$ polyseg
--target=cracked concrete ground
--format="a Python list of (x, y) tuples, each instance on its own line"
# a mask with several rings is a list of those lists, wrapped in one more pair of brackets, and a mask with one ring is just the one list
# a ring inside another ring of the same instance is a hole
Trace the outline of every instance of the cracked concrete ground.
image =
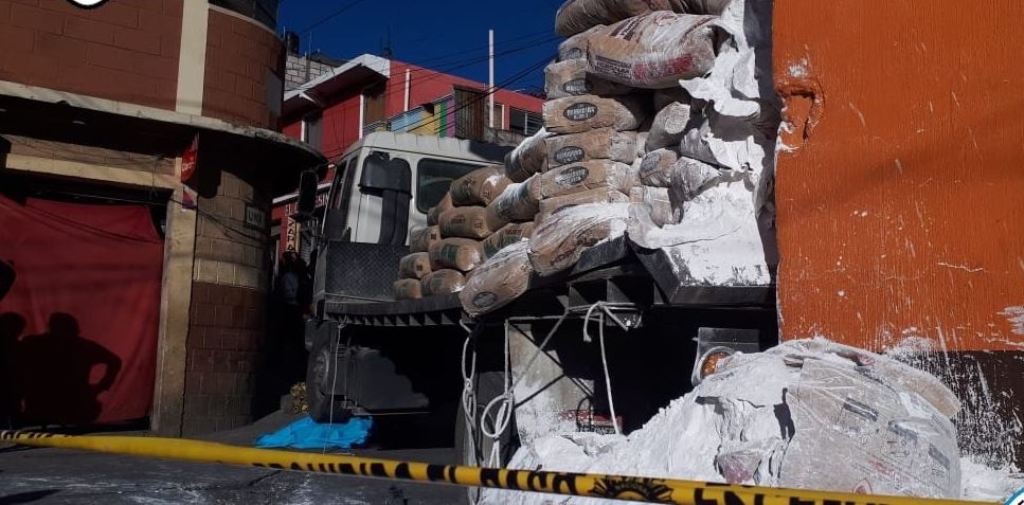
[[(165, 505), (187, 503), (216, 505), (227, 504), (259, 505), (270, 504), (294, 505), (317, 504), (366, 505), (447, 505), (458, 503), (466, 491), (452, 487), (301, 473), (275, 470), (189, 463), (50, 449), (0, 448), (0, 505), (30, 503), (44, 505), (103, 503), (107, 505)], [(355, 453), (380, 458), (447, 463), (455, 461), (454, 449), (442, 447), (430, 449), (380, 450), (360, 450)], [(254, 426), (207, 438), (220, 442), (247, 445), (259, 434), (276, 425), (283, 425), (288, 419), (280, 418), (262, 421)]]

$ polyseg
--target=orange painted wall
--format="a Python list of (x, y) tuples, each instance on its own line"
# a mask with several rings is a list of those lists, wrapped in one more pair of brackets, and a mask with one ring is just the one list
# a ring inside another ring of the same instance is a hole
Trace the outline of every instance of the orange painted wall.
[(782, 332), (786, 339), (819, 334), (866, 348), (883, 349), (909, 336), (924, 336), (959, 350), (1024, 350), (1024, 64), (1019, 53), (1024, 44), (1024, 2), (1009, 0), (978, 2), (919, 0), (778, 0), (774, 7), (774, 68), (777, 88), (786, 99), (793, 132), (783, 138), (795, 150), (779, 153), (777, 172), (778, 236), (782, 261), (778, 280)]

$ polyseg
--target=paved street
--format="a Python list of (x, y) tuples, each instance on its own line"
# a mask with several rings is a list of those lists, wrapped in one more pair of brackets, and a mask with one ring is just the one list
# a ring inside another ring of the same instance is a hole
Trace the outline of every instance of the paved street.
[[(0, 451), (0, 505), (28, 503), (44, 505), (89, 503), (151, 505), (187, 503), (258, 505), (262, 504), (435, 505), (458, 503), (462, 490), (443, 486), (411, 484), (269, 470), (176, 462), (47, 449), (8, 448)], [(364, 450), (357, 453), (376, 457), (446, 463), (454, 461), (454, 451), (450, 448), (386, 450)], [(272, 419), (244, 429), (210, 437), (221, 442), (243, 444), (272, 425), (282, 424), (282, 419)]]

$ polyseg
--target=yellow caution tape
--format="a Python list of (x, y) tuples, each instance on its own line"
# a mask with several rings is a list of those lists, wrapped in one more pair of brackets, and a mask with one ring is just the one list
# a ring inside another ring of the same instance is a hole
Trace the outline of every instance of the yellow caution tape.
[(80, 437), (28, 432), (0, 431), (0, 440), (28, 446), (74, 449), (115, 454), (342, 475), (458, 485), (643, 502), (691, 505), (964, 505), (974, 502), (881, 496), (730, 485), (679, 480), (539, 471), (509, 470), (396, 461), (361, 457), (260, 449), (189, 440), (148, 437), (88, 436)]

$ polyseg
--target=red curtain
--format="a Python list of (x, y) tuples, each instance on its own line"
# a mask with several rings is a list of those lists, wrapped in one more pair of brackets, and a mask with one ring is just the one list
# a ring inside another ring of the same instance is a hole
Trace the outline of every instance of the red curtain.
[(92, 205), (29, 199), (22, 204), (0, 196), (0, 258), (12, 264), (17, 276), (10, 294), (0, 302), (0, 345), (3, 351), (7, 409), (22, 424), (64, 424), (77, 425), (141, 419), (149, 414), (153, 396), (164, 247), (147, 207), (131, 205)]

